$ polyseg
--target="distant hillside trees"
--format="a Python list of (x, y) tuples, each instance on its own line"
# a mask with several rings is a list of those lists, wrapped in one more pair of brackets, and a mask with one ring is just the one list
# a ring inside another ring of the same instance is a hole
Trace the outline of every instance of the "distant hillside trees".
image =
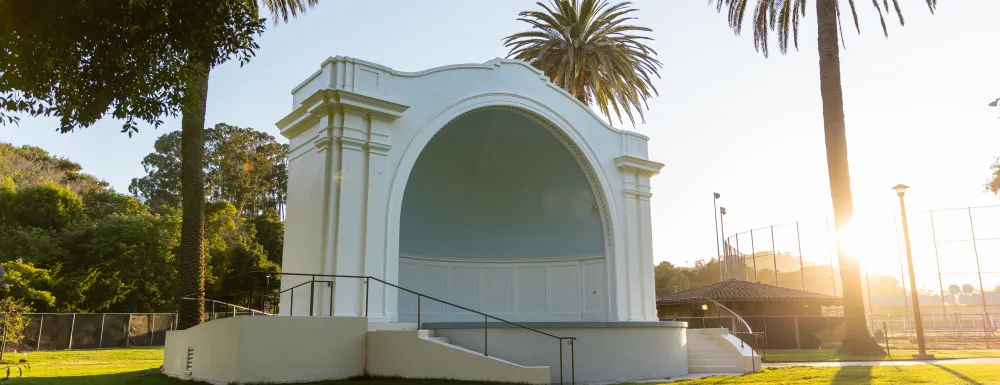
[[(0, 289), (4, 295), (16, 298), (36, 311), (81, 312), (175, 312), (182, 293), (178, 286), (178, 254), (181, 218), (177, 190), (153, 188), (140, 198), (116, 192), (94, 176), (83, 173), (80, 165), (32, 146), (18, 147), (0, 142), (0, 259), (6, 271), (6, 286)], [(249, 270), (278, 271), (282, 249), (283, 223), (277, 212), (284, 203), (285, 147), (269, 136), (249, 129), (218, 125), (213, 135), (216, 140), (211, 175), (217, 175), (206, 192), (209, 202), (206, 206), (206, 253), (208, 298), (248, 305), (248, 281), (225, 279)], [(169, 143), (175, 135), (168, 134), (160, 138), (157, 150), (146, 159), (159, 155), (161, 142)], [(156, 172), (172, 173), (169, 163), (159, 163)], [(162, 173), (137, 179), (144, 180), (167, 180)], [(255, 293), (263, 293), (267, 282), (257, 282)], [(241, 167), (245, 175), (233, 170), (235, 164), (252, 165)], [(227, 198), (237, 199), (241, 209)], [(269, 285), (277, 289), (277, 279)]]

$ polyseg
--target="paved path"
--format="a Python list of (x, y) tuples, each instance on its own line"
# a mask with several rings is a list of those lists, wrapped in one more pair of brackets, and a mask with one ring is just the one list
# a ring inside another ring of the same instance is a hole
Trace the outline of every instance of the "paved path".
[(946, 359), (919, 361), (915, 360), (885, 361), (856, 361), (834, 362), (795, 362), (773, 363), (763, 363), (762, 366), (766, 368), (771, 367), (785, 367), (802, 366), (825, 367), (856, 366), (904, 366), (934, 364), (1000, 364), (1000, 358), (968, 358), (966, 359)]
[[(921, 361), (912, 360), (890, 361), (858, 361), (836, 362), (797, 362), (775, 363), (762, 363), (763, 368), (792, 367), (800, 367), (804, 366), (817, 367), (867, 366), (906, 366), (936, 364), (1000, 364), (1000, 358), (969, 358), (965, 359), (945, 359)], [(645, 380), (586, 382), (579, 382), (588, 385), (602, 385), (617, 384), (622, 382), (641, 383), (654, 382), (659, 383), (663, 383), (704, 378), (714, 376), (727, 376), (740, 375), (737, 373), (697, 373), (671, 378), (649, 379)]]

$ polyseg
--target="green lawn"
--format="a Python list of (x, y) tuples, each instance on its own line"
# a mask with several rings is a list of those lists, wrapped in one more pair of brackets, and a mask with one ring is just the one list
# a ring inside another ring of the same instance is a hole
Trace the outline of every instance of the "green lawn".
[[(24, 354), (5, 353), (3, 362), (5, 366), (20, 359), (26, 359), (31, 366), (31, 370), (25, 370), (22, 378), (17, 378), (16, 368), (12, 370), (10, 384), (129, 384), (133, 383), (146, 384), (175, 384), (159, 374), (159, 368), (162, 363), (163, 355), (162, 347), (144, 348), (35, 352)], [(136, 378), (141, 378), (143, 382), (138, 382)]]
[(710, 377), (697, 380), (675, 382), (669, 384), (688, 385), (766, 384), (798, 385), (803, 384), (846, 384), (850, 385), (887, 384), (960, 384), (967, 385), (990, 384), (1000, 384), (1000, 365), (988, 364), (959, 364), (953, 365), (878, 366), (830, 367), (806, 367), (766, 368), (759, 373), (740, 376)]
[[(25, 372), (23, 378), (14, 377), (5, 383), (20, 385), (67, 385), (71, 384), (88, 385), (190, 385), (195, 383), (167, 378), (158, 372), (163, 352), (161, 348), (119, 349), (68, 351), (29, 353), (25, 356), (10, 354), (3, 356), (7, 363), (24, 357), (31, 363), (32, 369)], [(959, 364), (955, 365), (929, 365), (890, 367), (795, 367), (767, 369), (760, 373), (741, 376), (721, 376), (677, 383), (688, 385), (708, 385), (764, 383), (803, 384), (1000, 384), (1000, 365)], [(363, 379), (344, 381), (329, 381), (309, 385), (428, 385), (446, 383), (454, 385), (470, 385), (478, 383), (467, 382), (432, 380)]]
[[(766, 362), (821, 362), (844, 361), (875, 361), (890, 360), (889, 356), (883, 357), (861, 356), (839, 356), (835, 349), (818, 350), (774, 349), (767, 349), (766, 354)], [(928, 350), (927, 353), (934, 354), (936, 359), (981, 358), (1000, 358), (1000, 350)], [(891, 360), (912, 360), (912, 355), (918, 352), (914, 350), (899, 350), (891, 349)]]

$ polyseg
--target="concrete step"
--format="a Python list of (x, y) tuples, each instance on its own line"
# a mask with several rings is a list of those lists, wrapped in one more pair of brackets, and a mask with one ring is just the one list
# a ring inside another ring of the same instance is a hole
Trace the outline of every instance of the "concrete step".
[(721, 346), (688, 346), (688, 353), (690, 354), (694, 353), (699, 354), (713, 354), (711, 355), (726, 357), (730, 355), (730, 351), (725, 348)]
[(691, 367), (695, 366), (702, 367), (713, 367), (736, 366), (740, 366), (740, 360), (733, 358), (721, 358), (699, 359), (693, 359), (689, 357), (688, 362), (688, 366)]
[(689, 366), (689, 373), (743, 373), (744, 371), (743, 366)]
[(373, 323), (369, 322), (368, 325), (368, 331), (402, 331), (417, 330), (416, 323)]
[(447, 344), (451, 344), (451, 343), (448, 337), (432, 336), (427, 338), (433, 340)]
[(689, 361), (692, 359), (717, 359), (722, 358), (719, 354), (714, 352), (710, 353), (700, 353), (689, 351), (688, 356)]

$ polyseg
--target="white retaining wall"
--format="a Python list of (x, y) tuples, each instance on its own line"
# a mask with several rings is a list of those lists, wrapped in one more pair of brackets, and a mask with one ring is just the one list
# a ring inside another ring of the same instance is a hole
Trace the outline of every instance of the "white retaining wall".
[[(605, 381), (646, 379), (676, 377), (688, 374), (688, 362), (686, 342), (686, 322), (614, 322), (608, 323), (581, 323), (576, 327), (547, 327), (542, 323), (526, 325), (557, 336), (577, 336), (575, 346), (575, 369), (577, 381)], [(550, 366), (551, 382), (559, 382), (559, 345), (555, 339), (525, 329), (505, 327), (491, 322), (489, 330), (488, 355), (526, 365)], [(483, 329), (481, 325), (458, 328), (448, 324), (436, 329), (434, 324), (425, 326), (435, 330), (436, 335), (448, 338), (452, 343), (477, 351), (482, 351), (484, 343)], [(563, 345), (563, 373), (565, 381), (569, 383), (571, 376), (571, 352), (567, 342)], [(567, 325), (571, 323), (549, 323)]]
[[(364, 371), (365, 335), (367, 331), (367, 320), (359, 317), (293, 317), (241, 316), (207, 322), (187, 330), (167, 332), (164, 357), (164, 371), (168, 376), (185, 379), (194, 379), (219, 384), (234, 382), (298, 382), (345, 378), (362, 375)], [(190, 374), (186, 372), (188, 347), (194, 347), (194, 357)]]

